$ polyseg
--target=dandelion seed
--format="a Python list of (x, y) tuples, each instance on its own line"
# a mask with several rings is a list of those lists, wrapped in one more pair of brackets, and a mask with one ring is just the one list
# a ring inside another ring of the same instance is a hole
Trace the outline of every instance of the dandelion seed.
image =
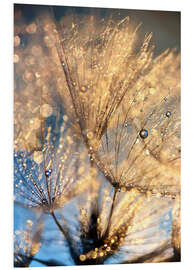
[[(107, 21), (98, 19), (95, 15), (82, 18), (66, 15), (61, 21), (62, 28), (54, 29), (52, 16), (41, 16), (37, 24), (23, 25), (22, 30), (19, 23), (15, 35), (21, 39), (14, 39), (16, 53), (19, 57), (15, 70), (14, 84), (16, 101), (15, 106), (15, 168), (14, 172), (15, 184), (15, 202), (22, 204), (27, 208), (35, 208), (37, 213), (46, 213), (52, 216), (63, 235), (75, 264), (97, 264), (109, 263), (117, 259), (124, 263), (144, 261), (158, 261), (169, 258), (172, 252), (180, 249), (179, 232), (179, 221), (176, 213), (172, 214), (176, 220), (171, 232), (168, 236), (171, 224), (165, 224), (160, 228), (160, 218), (171, 210), (178, 197), (179, 189), (179, 162), (180, 158), (179, 145), (180, 132), (179, 95), (179, 55), (168, 51), (157, 57), (153, 57), (152, 34), (146, 35), (143, 44), (137, 51), (135, 45), (137, 35), (127, 17), (115, 23), (113, 18)], [(31, 247), (32, 239), (25, 234), (25, 241), (31, 245), (25, 247), (22, 256), (17, 252), (17, 265), (27, 266), (40, 247), (40, 237)], [(62, 207), (61, 213), (75, 214), (73, 221), (69, 217), (60, 225), (54, 211)], [(104, 191), (102, 183), (106, 184), (110, 188)], [(168, 107), (172, 112), (172, 118), (168, 121), (170, 117)], [(28, 220), (28, 228), (33, 227)], [(34, 39), (26, 37), (33, 34)], [(20, 33), (26, 30), (28, 34)], [(167, 86), (170, 81), (170, 90)], [(55, 122), (59, 115), (60, 120)], [(49, 243), (54, 243), (52, 238)], [(61, 68), (58, 61), (59, 56)]]

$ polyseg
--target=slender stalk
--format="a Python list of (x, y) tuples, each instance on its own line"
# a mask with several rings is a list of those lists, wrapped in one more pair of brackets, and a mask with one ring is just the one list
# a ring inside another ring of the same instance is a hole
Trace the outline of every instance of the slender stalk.
[(65, 231), (59, 222), (55, 215), (54, 211), (52, 211), (51, 214), (54, 220), (60, 231), (61, 231), (65, 238), (66, 238), (66, 232)]
[(109, 221), (108, 226), (106, 232), (107, 237), (109, 233), (109, 232), (112, 219), (112, 215), (114, 210), (115, 205), (116, 197), (118, 191), (117, 188), (113, 188), (113, 201), (111, 207), (110, 213), (109, 216)]
[(71, 243), (71, 239), (70, 238), (64, 229), (59, 222), (53, 210), (50, 213), (59, 229), (62, 233), (64, 237), (68, 243), (69, 249), (70, 247), (70, 252), (75, 262), (77, 263), (78, 257), (74, 251), (74, 249)]

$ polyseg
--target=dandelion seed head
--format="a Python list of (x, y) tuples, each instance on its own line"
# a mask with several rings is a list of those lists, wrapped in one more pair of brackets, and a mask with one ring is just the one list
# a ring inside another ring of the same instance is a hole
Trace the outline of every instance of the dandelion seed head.
[[(171, 130), (177, 133), (176, 103), (172, 100), (167, 85), (169, 81), (174, 92), (173, 96), (179, 96), (175, 89), (178, 78), (176, 71), (177, 59), (170, 54), (166, 54), (157, 59), (153, 59), (153, 49), (150, 42), (151, 35), (146, 37), (141, 49), (137, 53), (133, 50), (136, 38), (126, 18), (120, 25), (110, 21), (105, 27), (105, 20), (98, 21), (95, 27), (95, 16), (90, 19), (92, 23), (73, 22), (72, 17), (65, 16), (65, 27), (62, 31), (62, 36), (58, 43), (57, 37), (58, 33), (55, 29), (51, 18), (43, 18), (42, 29), (47, 33), (40, 33), (39, 25), (34, 32), (32, 25), (23, 27), (30, 35), (36, 33), (33, 37), (38, 37), (28, 43), (23, 35), (21, 45), (15, 46), (20, 59), (25, 59), (16, 65), (16, 74), (21, 73), (25, 76), (16, 77), (14, 83), (16, 91), (20, 89), (25, 89), (22, 95), (16, 95), (17, 100), (15, 124), (18, 130), (15, 141), (17, 150), (24, 149), (31, 153), (26, 160), (24, 155), (18, 163), (26, 162), (26, 168), (19, 167), (15, 171), (16, 177), (17, 197), (19, 193), (28, 197), (28, 205), (40, 207), (44, 212), (49, 213), (50, 208), (57, 209), (73, 198), (82, 194), (90, 183), (97, 186), (98, 174), (102, 172), (104, 178), (113, 184), (114, 188), (123, 192), (118, 193), (119, 199), (114, 211), (109, 234), (102, 247), (92, 247), (90, 252), (79, 256), (80, 261), (99, 258), (103, 262), (107, 256), (113, 254), (126, 241), (128, 249), (133, 245), (143, 245), (148, 236), (142, 230), (154, 231), (148, 222), (157, 220), (151, 219), (151, 213), (144, 215), (143, 211), (142, 202), (152, 202), (152, 194), (160, 202), (163, 196), (158, 187), (168, 179), (174, 187), (179, 177), (172, 172), (171, 167), (178, 166), (175, 160), (179, 155), (178, 141), (174, 139)], [(45, 136), (42, 130), (47, 130), (47, 126), (57, 115), (58, 106), (64, 113), (63, 119), (65, 123), (58, 134), (52, 127)], [(89, 157), (87, 151), (83, 151), (83, 147), (75, 143), (83, 135), (93, 166), (88, 172)], [(105, 231), (103, 219), (107, 218), (107, 214), (102, 214), (97, 219), (99, 234)], [(65, 58), (61, 55), (59, 64), (55, 44), (63, 45)], [(145, 127), (151, 135), (145, 140), (140, 139), (141, 128)], [(107, 191), (103, 203), (109, 206), (114, 202)], [(42, 103), (51, 107), (52, 113), (42, 114)], [(142, 237), (132, 239), (132, 232), (143, 233)], [(88, 215), (84, 215), (84, 226), (88, 228), (89, 210)], [(166, 113), (168, 107), (172, 112), (172, 118), (168, 121)], [(73, 129), (68, 134), (68, 128), (71, 121), (75, 122)], [(89, 203), (93, 203), (95, 196), (92, 194), (87, 197)], [(39, 243), (30, 250), (33, 255), (39, 248)], [(52, 168), (52, 172), (45, 177), (45, 168)], [(100, 210), (103, 202), (99, 193), (94, 195), (101, 201)], [(33, 79), (25, 75), (26, 71), (33, 74)], [(130, 217), (130, 227), (125, 220), (126, 216)], [(157, 100), (155, 112), (154, 100), (155, 92)], [(133, 250), (129, 250), (128, 254), (135, 257)], [(135, 204), (132, 198), (137, 201), (139, 196), (143, 198)], [(163, 175), (166, 165), (169, 172)], [(22, 172), (24, 179), (17, 175)], [(170, 137), (175, 140), (171, 145)], [(157, 187), (150, 189), (151, 184)], [(168, 100), (163, 101), (166, 95)], [(67, 85), (66, 78), (70, 80)], [(25, 185), (19, 184), (21, 180)], [(150, 209), (149, 204), (145, 209)], [(87, 211), (86, 207), (81, 209)], [(53, 138), (53, 148), (51, 142)], [(148, 189), (149, 195), (147, 200)]]

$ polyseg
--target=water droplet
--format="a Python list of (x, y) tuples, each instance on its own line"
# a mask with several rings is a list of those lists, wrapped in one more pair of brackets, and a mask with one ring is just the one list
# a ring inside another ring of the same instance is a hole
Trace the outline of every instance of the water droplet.
[(81, 92), (85, 93), (87, 90), (88, 89), (84, 86), (83, 85), (80, 89)]
[(167, 111), (166, 113), (166, 117), (170, 118), (172, 114), (170, 111)]
[(99, 254), (100, 257), (103, 257), (104, 255), (105, 254), (101, 251)]
[(81, 261), (85, 261), (86, 260), (86, 256), (82, 254), (81, 254), (79, 258), (80, 258)]
[(97, 253), (96, 252), (92, 252), (91, 257), (92, 255), (92, 259), (96, 259), (97, 257)]
[(31, 227), (33, 225), (33, 221), (29, 219), (26, 221), (27, 225)]
[(93, 137), (94, 136), (92, 131), (88, 131), (90, 132), (87, 132), (87, 137), (88, 139), (92, 139)]
[(146, 129), (142, 129), (139, 134), (141, 135), (139, 136), (143, 139), (147, 138), (148, 136), (148, 131)]
[(42, 198), (42, 204), (46, 204), (47, 202), (48, 201), (44, 198), (43, 200)]
[(45, 171), (45, 175), (46, 177), (50, 177), (52, 172), (52, 170), (50, 169)]
[(108, 246), (106, 249), (107, 252), (111, 251), (111, 248)]

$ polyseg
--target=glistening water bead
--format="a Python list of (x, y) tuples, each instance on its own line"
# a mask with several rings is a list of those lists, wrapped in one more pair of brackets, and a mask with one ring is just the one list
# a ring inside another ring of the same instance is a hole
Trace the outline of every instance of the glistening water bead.
[(172, 114), (170, 111), (167, 111), (166, 113), (166, 117), (170, 118)]
[(44, 197), (42, 200), (42, 204), (45, 204), (43, 205), (47, 204), (47, 201)]
[(45, 171), (45, 176), (47, 177), (51, 176), (52, 170), (50, 169)]
[(148, 137), (148, 131), (146, 129), (142, 129), (139, 134), (142, 139), (144, 139)]

